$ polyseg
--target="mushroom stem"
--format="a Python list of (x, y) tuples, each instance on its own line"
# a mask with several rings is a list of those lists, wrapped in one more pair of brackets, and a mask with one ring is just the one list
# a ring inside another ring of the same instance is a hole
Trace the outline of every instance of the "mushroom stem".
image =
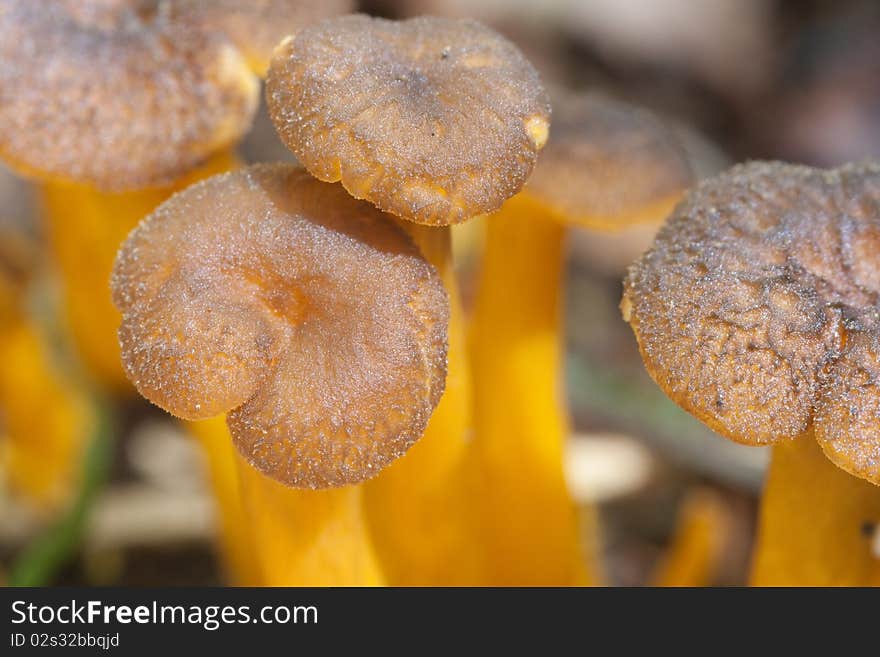
[(4, 434), (2, 459), (12, 489), (20, 493), (36, 506), (44, 510), (53, 511), (68, 503), (76, 484), (91, 419), (86, 400), (70, 383), (62, 378), (47, 352), (46, 342), (33, 322), (22, 316), (7, 319), (0, 328), (0, 411), (3, 417)]
[(426, 227), (401, 221), (425, 256), (438, 270), (450, 299), (448, 366), (445, 391), (422, 437), (407, 453), (364, 487), (366, 512), (378, 553), (391, 585), (472, 585), (478, 581), (480, 569), (474, 538), (474, 528), (465, 470), (468, 435), (472, 430), (470, 371), (466, 352), (464, 316), (452, 261), (450, 227)]
[(39, 186), (47, 236), (51, 254), (59, 271), (65, 319), (78, 353), (92, 375), (108, 390), (119, 393), (132, 390), (122, 371), (118, 340), (116, 333), (120, 320), (119, 312), (113, 307), (108, 284), (114, 260), (120, 245), (137, 223), (170, 195), (202, 178), (237, 167), (239, 163), (232, 150), (224, 150), (171, 186), (120, 193), (103, 193), (87, 185), (62, 182), (44, 182)]
[(717, 577), (722, 568), (725, 552), (728, 548), (733, 529), (730, 516), (721, 497), (710, 489), (698, 488), (687, 493), (680, 510), (675, 529), (670, 543), (652, 574), (650, 585), (661, 587), (706, 587), (717, 583)]
[(235, 585), (255, 585), (259, 583), (258, 566), (254, 558), (248, 519), (243, 506), (237, 462), (237, 454), (231, 440), (224, 415), (207, 420), (185, 423), (187, 428), (199, 443), (205, 458), (210, 483), (216, 508), (219, 555), (228, 581)]
[[(242, 490), (242, 501), (254, 557), (257, 563), (259, 583), (268, 586), (375, 586), (385, 584), (385, 579), (370, 539), (363, 508), (363, 485), (317, 490), (306, 490), (287, 487), (268, 478), (251, 466), (240, 456), (235, 457)], [(232, 438), (227, 436), (230, 446)]]
[(499, 212), (489, 217), (487, 238), (473, 320), (471, 346), (475, 402), (475, 447), (481, 488), (474, 502), (481, 505), (481, 525), (486, 529), (491, 583), (501, 585), (567, 585), (596, 583), (600, 577), (592, 555), (586, 555), (575, 507), (564, 478), (563, 453), (569, 429), (564, 406), (560, 328), (564, 226), (550, 218), (523, 193), (509, 200)]
[(774, 446), (771, 464), (762, 501), (751, 579), (752, 584), (758, 586), (786, 585), (819, 586), (857, 586), (880, 585), (880, 559), (872, 553), (871, 532), (865, 530), (880, 522), (880, 488), (837, 467), (825, 456), (810, 431), (796, 440)]

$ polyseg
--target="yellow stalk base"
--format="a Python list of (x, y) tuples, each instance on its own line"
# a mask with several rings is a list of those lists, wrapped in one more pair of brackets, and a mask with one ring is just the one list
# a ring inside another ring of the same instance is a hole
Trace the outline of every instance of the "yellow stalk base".
[(681, 509), (672, 542), (660, 562), (652, 578), (651, 585), (663, 587), (705, 587), (713, 584), (719, 571), (726, 547), (730, 539), (732, 530), (729, 516), (719, 496), (709, 490), (698, 489), (688, 493)]
[(866, 523), (880, 523), (880, 488), (843, 471), (828, 460), (810, 432), (792, 442), (775, 446), (762, 501), (751, 583), (756, 586), (859, 586), (880, 585), (880, 557), (871, 553), (871, 537), (864, 532)]
[(47, 512), (57, 510), (69, 501), (76, 486), (91, 419), (88, 403), (53, 365), (44, 340), (35, 325), (24, 317), (5, 318), (0, 327), (0, 407), (3, 420), (3, 460), (10, 488), (24, 497), (36, 507)]
[(41, 201), (50, 249), (61, 280), (64, 316), (79, 356), (97, 382), (113, 393), (129, 392), (131, 388), (123, 373), (116, 331), (121, 319), (111, 301), (109, 282), (118, 247), (137, 223), (170, 195), (200, 179), (236, 167), (238, 162), (234, 154), (228, 151), (219, 154), (172, 186), (117, 194), (102, 193), (88, 186), (57, 182), (46, 182), (41, 185)]
[(228, 581), (233, 585), (244, 586), (260, 584), (258, 565), (254, 557), (249, 524), (242, 502), (237, 463), (238, 457), (225, 421), (225, 417), (221, 415), (209, 420), (194, 422), (184, 422), (187, 428), (200, 444), (205, 457), (217, 515), (217, 526), (220, 555)]
[(363, 485), (314, 491), (286, 487), (262, 475), (240, 457), (236, 456), (243, 498), (243, 506), (254, 557), (258, 566), (260, 584), (268, 586), (378, 586), (386, 582), (371, 542), (363, 511)]
[(472, 430), (470, 378), (466, 355), (464, 318), (451, 259), (449, 229), (413, 225), (406, 226), (427, 258), (438, 268), (450, 298), (448, 369), (445, 392), (434, 412), (423, 436), (405, 455), (364, 486), (365, 508), (378, 555), (391, 585), (471, 585), (479, 583), (480, 553), (475, 542), (474, 519), (470, 511), (473, 505), (464, 471), (468, 434)]
[(597, 583), (598, 570), (580, 537), (577, 511), (567, 489), (563, 467), (564, 444), (569, 432), (564, 405), (560, 332), (564, 227), (553, 220), (522, 194), (508, 201), (500, 212), (489, 217), (487, 239), (474, 315), (470, 346), (474, 386), (475, 457), (478, 480), (472, 503), (480, 508), (481, 527), (488, 552), (489, 583), (495, 585), (581, 585)]

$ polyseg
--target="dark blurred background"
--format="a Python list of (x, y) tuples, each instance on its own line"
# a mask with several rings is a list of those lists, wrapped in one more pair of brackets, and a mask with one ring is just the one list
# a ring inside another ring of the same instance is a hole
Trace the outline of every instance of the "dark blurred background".
[[(604, 91), (691, 126), (717, 145), (733, 162), (751, 159), (780, 159), (826, 167), (869, 158), (880, 159), (880, 8), (878, 0), (478, 0), (377, 0), (360, 3), (363, 11), (392, 18), (426, 14), (473, 17), (490, 24), (519, 45), (551, 88)], [(591, 256), (587, 236), (573, 236), (569, 262), (567, 378), (575, 432), (568, 465), (572, 490), (581, 501), (599, 503), (603, 530), (603, 548), (611, 583), (629, 585), (660, 581), (670, 552), (708, 529), (715, 539), (704, 583), (741, 584), (745, 583), (756, 505), (767, 457), (762, 449), (738, 447), (718, 438), (668, 401), (644, 373), (631, 333), (617, 311), (625, 262), (597, 262)], [(68, 584), (208, 584), (222, 581), (211, 543), (214, 519), (195, 448), (164, 415), (142, 402), (124, 411), (122, 439), (116, 450), (109, 489), (97, 500), (79, 556), (56, 580)], [(43, 521), (6, 493), (0, 493), (0, 567), (8, 567), (14, 555), (40, 531)], [(27, 186), (0, 169), (0, 219), (40, 239)], [(247, 160), (273, 160), (289, 157), (264, 114), (243, 147)], [(474, 270), (465, 259), (462, 274), (466, 298)], [(34, 295), (52, 298), (51, 281), (38, 286)]]

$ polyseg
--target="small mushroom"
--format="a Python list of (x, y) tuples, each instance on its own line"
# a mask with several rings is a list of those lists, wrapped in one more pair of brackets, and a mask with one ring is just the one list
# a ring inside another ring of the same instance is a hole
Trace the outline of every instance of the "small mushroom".
[(126, 372), (142, 395), (178, 417), (194, 420), (225, 413), (236, 447), (255, 468), (285, 485), (321, 489), (370, 479), (418, 440), (444, 388), (448, 302), (435, 270), (423, 259), (409, 238), (387, 216), (350, 198), (340, 188), (318, 182), (295, 166), (259, 165), (199, 182), (165, 202), (133, 231), (119, 252), (112, 280), (113, 298), (123, 317), (119, 332)]
[(510, 42), (478, 23), (426, 17), (399, 22), (351, 15), (309, 26), (277, 48), (267, 77), (267, 102), (280, 136), (309, 171), (321, 180), (338, 181), (352, 194), (410, 222), (424, 225), (407, 228), (442, 275), (451, 301), (448, 389), (417, 447), (365, 488), (365, 502), (380, 556), (393, 584), (472, 584), (484, 576), (469, 488), (470, 379), (465, 352), (464, 322), (452, 269), (449, 226), (494, 209), (523, 186), (546, 139), (550, 112), (545, 93), (533, 68)]
[(391, 218), (347, 195), (340, 187), (321, 183), (297, 167), (281, 164), (256, 166), (199, 183), (171, 198), (133, 232), (119, 254), (113, 280), (114, 299), (124, 315), (120, 335), (127, 372), (145, 397), (179, 416), (197, 420), (225, 412), (229, 433), (217, 419), (200, 432), (205, 443), (233, 441), (243, 457), (230, 465), (221, 450), (210, 450), (223, 482), (238, 481), (242, 497), (227, 502), (224, 510), (245, 520), (251, 532), (225, 532), (228, 558), (241, 583), (339, 585), (380, 583), (383, 578), (364, 519), (361, 486), (312, 492), (284, 487), (325, 488), (360, 482), (374, 476), (418, 440), (444, 389), (448, 301), (436, 272)]
[(828, 171), (777, 163), (748, 163), (701, 184), (676, 209), (651, 248), (628, 273), (621, 307), (636, 336), (649, 374), (673, 400), (724, 437), (750, 445), (774, 445), (773, 463), (765, 492), (753, 579), (757, 583), (818, 584), (865, 584), (880, 568), (859, 528), (880, 510), (880, 405), (880, 276), (880, 165), (850, 165)]
[(381, 209), (411, 221), (429, 225), (450, 225), (496, 209), (524, 185), (546, 140), (549, 124), (549, 104), (536, 72), (511, 42), (477, 22), (424, 17), (399, 22), (357, 15), (328, 20), (306, 28), (277, 48), (269, 71), (266, 90), (269, 110), (283, 141), (314, 176), (328, 182), (339, 181), (354, 197), (368, 200)]
[[(483, 501), (486, 526), (496, 525), (490, 534), (503, 557), (493, 560), (493, 566), (518, 583), (581, 583), (599, 580), (599, 566), (591, 560), (584, 569), (583, 549), (572, 500), (564, 480), (563, 451), (569, 429), (563, 406), (561, 336), (564, 242), (567, 225), (602, 231), (619, 231), (643, 223), (655, 231), (686, 187), (694, 182), (693, 168), (675, 131), (647, 112), (596, 94), (566, 98), (554, 110), (554, 126), (534, 173), (522, 191), (488, 219), (485, 251), (481, 265), (471, 335), (477, 444), (484, 477), (491, 482)], [(505, 513), (520, 518), (517, 525), (505, 525), (499, 520)], [(557, 556), (534, 565), (536, 554)]]

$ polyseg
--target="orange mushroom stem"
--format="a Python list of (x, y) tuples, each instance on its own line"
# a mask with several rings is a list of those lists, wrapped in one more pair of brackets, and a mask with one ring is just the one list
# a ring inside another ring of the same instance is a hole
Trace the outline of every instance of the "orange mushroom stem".
[(569, 431), (565, 411), (560, 334), (562, 287), (562, 250), (564, 229), (561, 223), (536, 220), (535, 208), (524, 195), (510, 200), (499, 214), (490, 217), (471, 335), (475, 404), (475, 450), (480, 494), (477, 501), (489, 571), (488, 582), (497, 585), (578, 585), (598, 583), (599, 574), (592, 555), (585, 554), (578, 526), (576, 507), (567, 490), (563, 468), (563, 448)]
[(590, 528), (596, 524), (589, 509), (583, 529), (577, 521), (564, 477), (563, 456), (569, 430), (563, 381), (562, 301), (564, 297), (563, 268), (567, 225), (594, 231), (620, 234), (635, 226), (656, 230), (695, 174), (684, 147), (672, 128), (649, 113), (600, 95), (565, 97), (555, 105), (553, 133), (525, 189), (488, 218), (486, 249), (481, 267), (471, 338), (475, 394), (476, 444), (482, 476), (488, 484), (484, 499), (483, 524), (492, 528), (489, 534), (495, 569), (494, 582), (574, 584), (601, 582), (600, 569), (591, 548), (598, 543)]

